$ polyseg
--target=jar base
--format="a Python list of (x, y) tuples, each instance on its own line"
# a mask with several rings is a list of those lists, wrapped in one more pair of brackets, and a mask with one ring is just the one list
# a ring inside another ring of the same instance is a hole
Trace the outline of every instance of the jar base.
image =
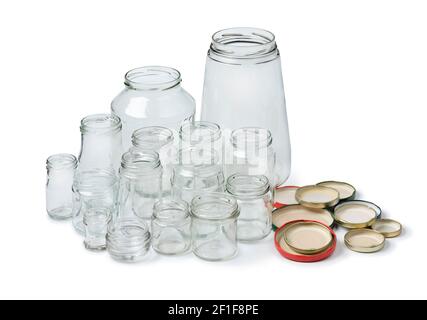
[(156, 246), (152, 246), (154, 250), (155, 251), (159, 254), (163, 255), (172, 256), (184, 255), (190, 252), (190, 246), (185, 244), (186, 243), (178, 242), (170, 242), (168, 243), (164, 243), (160, 245)]
[(73, 210), (73, 208), (71, 207), (64, 207), (66, 206), (57, 208), (47, 211), (49, 216), (51, 219), (59, 221), (68, 220), (72, 218)]
[[(234, 258), (237, 254), (237, 248), (233, 249), (227, 248), (227, 246), (218, 241), (211, 241), (213, 242), (206, 243), (199, 246), (193, 250), (194, 255), (203, 260), (213, 262), (217, 262), (230, 260)], [(221, 254), (217, 253), (223, 250), (227, 254)]]

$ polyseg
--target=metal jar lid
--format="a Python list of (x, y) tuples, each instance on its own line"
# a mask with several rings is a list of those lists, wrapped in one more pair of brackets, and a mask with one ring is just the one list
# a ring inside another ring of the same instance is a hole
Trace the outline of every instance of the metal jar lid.
[(274, 207), (277, 208), (281, 208), (285, 206), (298, 204), (298, 202), (295, 197), (296, 191), (300, 188), (297, 186), (285, 186), (283, 187), (277, 187), (275, 191)]
[(385, 244), (385, 237), (380, 233), (376, 231), (369, 229), (356, 229), (348, 232), (345, 236), (344, 240), (347, 247), (351, 250), (356, 252), (365, 253), (371, 253), (379, 251), (383, 249)]
[(299, 204), (312, 208), (326, 208), (335, 206), (339, 201), (339, 192), (332, 188), (322, 186), (310, 185), (312, 186), (307, 186), (299, 188), (296, 192), (295, 196)]
[(326, 209), (314, 209), (305, 207), (301, 205), (290, 205), (274, 210), (272, 216), (273, 226), (273, 230), (275, 230), (290, 222), (301, 220), (307, 220), (316, 221), (324, 224), (332, 228), (334, 225), (334, 219), (331, 213)]
[(317, 184), (319, 186), (323, 186), (332, 188), (338, 191), (339, 195), (340, 201), (352, 200), (355, 198), (356, 194), (356, 189), (350, 184), (346, 182), (336, 181), (324, 181)]
[(390, 219), (383, 219), (373, 222), (375, 223), (371, 226), (372, 230), (376, 231), (384, 235), (384, 237), (388, 238), (392, 238), (397, 237), (401, 234), (402, 229), (402, 225), (398, 222), (394, 220)]

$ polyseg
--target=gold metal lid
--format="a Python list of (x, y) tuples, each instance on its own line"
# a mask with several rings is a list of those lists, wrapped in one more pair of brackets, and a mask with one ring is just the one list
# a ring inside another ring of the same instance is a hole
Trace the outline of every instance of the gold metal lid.
[(350, 184), (345, 182), (337, 181), (324, 181), (317, 184), (319, 186), (323, 186), (332, 188), (338, 191), (339, 193), (340, 200), (351, 200), (355, 198), (356, 193), (356, 189)]
[(365, 253), (371, 253), (379, 251), (383, 249), (385, 244), (385, 237), (380, 233), (376, 231), (369, 229), (356, 229), (350, 231), (346, 234), (344, 238), (346, 246), (351, 250), (356, 252)]
[(332, 227), (334, 223), (334, 219), (331, 213), (326, 209), (314, 209), (305, 207), (301, 205), (291, 205), (274, 210), (272, 215), (273, 225), (273, 229), (277, 229), (290, 222), (298, 220), (310, 220), (320, 222), (330, 227)]
[(299, 188), (296, 192), (295, 196), (297, 201), (302, 205), (311, 208), (316, 208), (318, 209), (332, 207), (336, 205), (339, 201), (339, 192), (332, 188), (322, 186), (310, 185), (312, 186), (307, 186)]
[(330, 247), (334, 239), (333, 236), (327, 227), (317, 222), (310, 222), (299, 222), (291, 223), (284, 228), (284, 239), (290, 248), (299, 253), (310, 255), (316, 254), (324, 251)]
[(388, 238), (392, 238), (396, 237), (400, 235), (402, 230), (402, 225), (398, 222), (394, 220), (390, 219), (383, 219), (373, 222), (375, 223), (371, 226), (372, 230), (376, 231), (384, 235), (384, 237)]
[(334, 211), (334, 217), (336, 222), (340, 225), (346, 228), (351, 229), (358, 229), (370, 227), (377, 219), (377, 212), (372, 208), (361, 203), (354, 203), (350, 202), (348, 203), (344, 202), (344, 203), (337, 206)]

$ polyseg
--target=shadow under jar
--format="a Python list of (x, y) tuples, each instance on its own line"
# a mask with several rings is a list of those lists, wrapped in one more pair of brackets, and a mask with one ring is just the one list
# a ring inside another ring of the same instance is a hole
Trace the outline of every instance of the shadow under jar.
[(277, 153), (277, 164), (274, 183), (279, 185), (286, 181), (290, 173), (291, 161), (291, 152), (284, 90), (283, 85), (280, 56), (273, 33), (265, 30), (254, 28), (232, 28), (216, 32), (213, 36), (206, 62), (202, 106), (201, 120), (214, 122), (221, 126), (223, 132), (243, 127), (257, 127), (266, 128), (271, 131), (275, 139), (274, 148)]
[(191, 219), (188, 205), (185, 201), (170, 199), (162, 199), (155, 204), (152, 222), (152, 246), (155, 251), (161, 254), (168, 255), (177, 255), (187, 253), (191, 247)]
[(169, 197), (171, 194), (171, 179), (173, 166), (176, 155), (176, 149), (174, 145), (174, 134), (170, 129), (163, 127), (154, 126), (150, 127), (145, 127), (135, 131), (132, 136), (132, 143), (135, 149), (156, 151), (159, 155), (160, 161), (162, 165), (163, 169), (162, 197)]
[(74, 176), (77, 165), (77, 160), (75, 156), (70, 154), (56, 154), (49, 157), (46, 162), (47, 173), (46, 194), (46, 210), (51, 218), (57, 220), (65, 220), (71, 218), (73, 214), (73, 194), (72, 189)]
[(211, 193), (195, 197), (191, 204), (192, 228), (192, 243), (193, 253), (200, 258), (209, 261), (219, 261), (231, 259), (237, 254), (237, 222), (240, 212), (237, 202), (232, 196), (220, 193)]
[(237, 173), (247, 175), (263, 175), (267, 177), (272, 188), (276, 187), (275, 178), (276, 154), (273, 148), (273, 139), (269, 130), (261, 128), (254, 128), (250, 127), (237, 129), (232, 132), (230, 140), (232, 151), (232, 159), (231, 164), (227, 166), (227, 175), (230, 176)]
[(119, 95), (115, 97), (111, 104), (112, 112), (121, 118), (123, 125), (123, 143), (126, 151), (131, 147), (131, 137), (133, 132), (139, 128), (151, 126), (161, 126), (177, 131), (184, 122), (193, 120), (196, 108), (195, 101), (193, 97), (181, 87), (181, 74), (176, 70), (168, 67), (156, 66), (148, 66), (134, 69), (126, 73), (125, 78), (125, 88)]
[(171, 179), (172, 185), (172, 194), (174, 198), (178, 198), (190, 203), (194, 197), (199, 194), (214, 192), (224, 192), (225, 188), (224, 184), (225, 180), (222, 166), (218, 164), (218, 158), (217, 154), (214, 150), (206, 149), (200, 149), (196, 147), (192, 147), (178, 151), (178, 164), (174, 166), (173, 174)]
[(240, 215), (238, 219), (237, 236), (239, 241), (248, 241), (246, 242), (261, 240), (270, 234), (272, 226), (273, 194), (267, 177), (263, 176), (253, 176), (236, 174), (228, 178), (227, 185), (227, 192), (231, 195), (236, 198), (238, 204), (240, 209)]

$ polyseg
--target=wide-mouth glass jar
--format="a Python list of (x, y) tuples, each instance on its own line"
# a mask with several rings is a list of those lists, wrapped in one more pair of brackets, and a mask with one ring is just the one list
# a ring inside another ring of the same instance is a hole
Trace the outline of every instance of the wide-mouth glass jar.
[(273, 197), (268, 178), (264, 176), (254, 176), (237, 174), (228, 178), (226, 190), (229, 194), (236, 198), (240, 209), (240, 215), (238, 219), (238, 230), (237, 232), (239, 241), (254, 241), (263, 239), (270, 234), (272, 223)]
[(155, 203), (152, 224), (152, 246), (155, 251), (161, 254), (170, 255), (175, 255), (187, 253), (191, 247), (191, 219), (188, 205), (185, 201), (169, 198), (165, 198)]
[(191, 203), (192, 229), (192, 241), (193, 253), (199, 258), (210, 261), (219, 261), (233, 258), (237, 253), (237, 222), (240, 212), (237, 202), (232, 196), (220, 193), (210, 193), (195, 197)]
[(209, 122), (205, 121), (197, 121), (193, 122), (189, 122), (182, 125), (179, 132), (180, 142), (180, 149), (185, 149), (191, 147), (195, 147), (208, 149), (213, 150), (218, 154), (220, 163), (222, 163), (223, 145), (222, 134), (220, 126), (214, 123)]

